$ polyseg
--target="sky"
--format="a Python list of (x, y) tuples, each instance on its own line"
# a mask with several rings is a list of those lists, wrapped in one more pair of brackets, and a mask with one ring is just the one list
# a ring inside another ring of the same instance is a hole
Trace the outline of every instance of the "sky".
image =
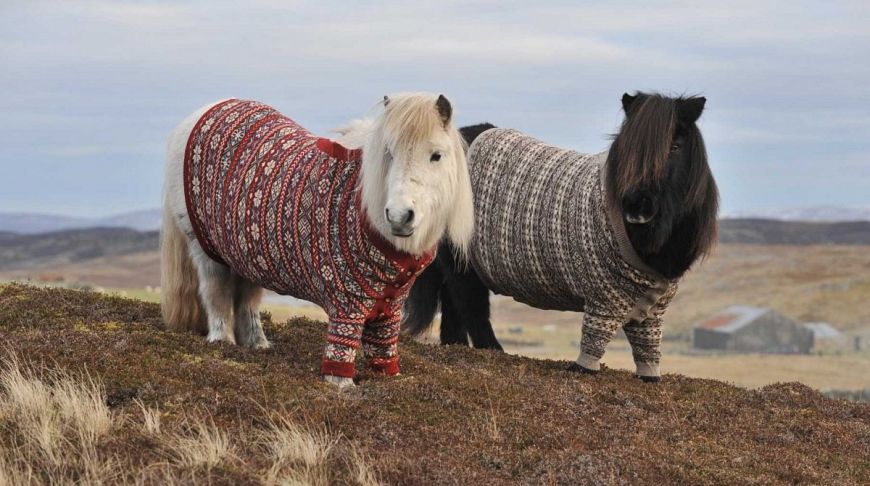
[(586, 152), (604, 151), (622, 119), (620, 99), (623, 92), (641, 90), (677, 94), (703, 94), (709, 101), (699, 124), (706, 141), (710, 163), (721, 192), (723, 213), (818, 205), (870, 206), (870, 2), (651, 2), (505, 1), (371, 2), (266, 0), (193, 2), (0, 0), (0, 212), (42, 212), (93, 217), (160, 206), (165, 139), (173, 127), (192, 111), (209, 102), (234, 96), (268, 103), (320, 135), (348, 120), (366, 115), (384, 94), (401, 91), (431, 91), (445, 94), (452, 101), (457, 125), (486, 121), (524, 131), (549, 143)]

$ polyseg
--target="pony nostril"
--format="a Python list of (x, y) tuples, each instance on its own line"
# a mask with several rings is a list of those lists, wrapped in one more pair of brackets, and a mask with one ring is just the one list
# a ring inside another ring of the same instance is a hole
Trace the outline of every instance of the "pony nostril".
[(414, 220), (415, 215), (414, 211), (410, 209), (403, 211), (395, 212), (397, 211), (392, 211), (391, 212), (389, 208), (385, 208), (385, 214), (386, 218), (389, 223), (395, 225), (406, 225), (411, 224)]
[(623, 199), (623, 209), (625, 220), (630, 223), (635, 224), (643, 224), (647, 223), (653, 219), (657, 212), (655, 197), (647, 191), (632, 193)]
[(653, 202), (651, 198), (647, 197), (641, 197), (640, 201), (638, 206), (641, 214), (648, 215), (653, 212)]

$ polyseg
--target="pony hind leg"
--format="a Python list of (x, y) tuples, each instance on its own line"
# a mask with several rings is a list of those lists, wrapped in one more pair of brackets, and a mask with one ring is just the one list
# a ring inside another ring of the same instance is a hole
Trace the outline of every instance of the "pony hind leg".
[(440, 339), (441, 345), (468, 345), (468, 334), (460, 316), (457, 313), (455, 306), (452, 301), (449, 290), (446, 288), (442, 288), (441, 303)]
[(263, 293), (262, 288), (236, 275), (235, 280), (234, 311), (234, 331), (237, 344), (256, 349), (267, 349), (271, 346), (264, 333), (259, 312), (259, 306)]
[(236, 345), (234, 330), (233, 312), (235, 283), (231, 270), (226, 266), (213, 260), (203, 252), (198, 243), (194, 241), (191, 245), (191, 252), (199, 278), (199, 293), (207, 314), (208, 328), (207, 342), (213, 342), (224, 341)]

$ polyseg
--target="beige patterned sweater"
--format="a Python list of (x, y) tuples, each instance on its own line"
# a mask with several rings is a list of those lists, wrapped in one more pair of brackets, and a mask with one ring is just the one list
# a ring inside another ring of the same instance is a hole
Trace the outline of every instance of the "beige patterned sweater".
[(609, 210), (605, 200), (604, 169), (608, 153), (584, 154), (551, 146), (511, 129), (492, 129), (481, 134), (470, 147), (469, 159), (475, 206), (475, 235), (471, 250), (471, 260), (475, 269), (490, 289), (538, 308), (585, 312), (582, 327), (581, 352), (576, 363), (588, 369), (597, 370), (607, 345), (618, 328), (622, 326), (631, 344), (638, 375), (652, 377), (659, 376), (659, 365), (662, 316), (677, 290), (677, 281), (665, 279), (641, 261), (630, 244), (619, 210)]

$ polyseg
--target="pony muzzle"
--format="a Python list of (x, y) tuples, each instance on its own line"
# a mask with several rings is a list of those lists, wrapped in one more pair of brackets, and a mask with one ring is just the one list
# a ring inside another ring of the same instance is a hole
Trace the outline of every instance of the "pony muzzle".
[(409, 237), (413, 235), (415, 228), (415, 213), (413, 209), (408, 208), (396, 210), (391, 210), (389, 207), (385, 209), (385, 218), (390, 227), (390, 231), (393, 236), (402, 237)]
[(658, 205), (655, 197), (652, 193), (645, 191), (632, 193), (623, 198), (622, 204), (623, 212), (623, 216), (626, 222), (630, 224), (646, 224), (653, 220), (658, 211)]

